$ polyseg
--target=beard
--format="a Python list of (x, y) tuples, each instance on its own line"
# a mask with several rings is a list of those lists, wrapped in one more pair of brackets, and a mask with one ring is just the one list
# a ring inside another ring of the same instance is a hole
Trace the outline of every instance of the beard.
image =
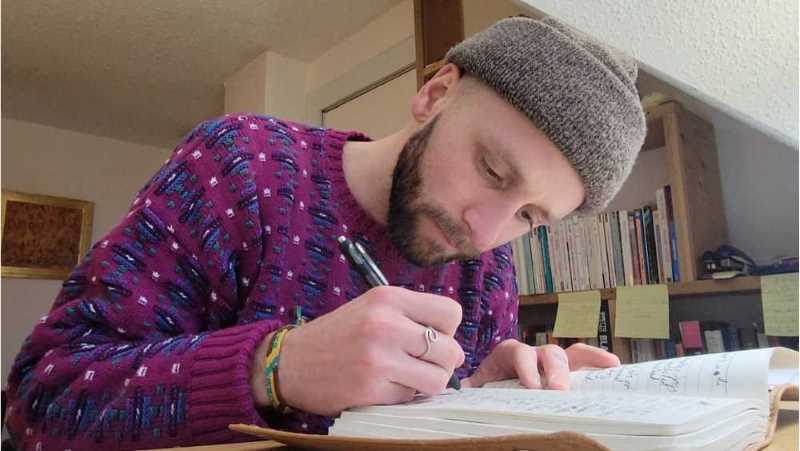
[[(428, 143), (440, 116), (438, 115), (409, 138), (400, 153), (393, 174), (387, 221), (389, 238), (401, 255), (415, 265), (426, 267), (442, 264), (450, 261), (472, 257), (480, 253), (469, 242), (466, 234), (456, 221), (452, 219), (446, 210), (422, 199), (421, 160), (427, 149)], [(420, 228), (420, 223), (423, 216), (435, 224), (458, 250), (454, 253), (448, 253), (442, 244), (422, 235)]]

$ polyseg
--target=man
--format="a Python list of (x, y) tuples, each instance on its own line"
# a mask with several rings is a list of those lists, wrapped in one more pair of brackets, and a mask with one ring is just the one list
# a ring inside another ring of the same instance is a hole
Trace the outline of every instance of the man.
[[(17, 358), (9, 380), (9, 429), (20, 448), (75, 449), (91, 447), (140, 448), (247, 440), (227, 430), (229, 423), (249, 423), (304, 432), (325, 433), (334, 415), (352, 406), (404, 402), (418, 393), (434, 394), (443, 390), (453, 371), (468, 387), (517, 376), (525, 386), (567, 390), (569, 369), (585, 366), (604, 367), (620, 364), (616, 356), (585, 345), (530, 347), (515, 340), (518, 303), (508, 242), (534, 226), (556, 222), (570, 214), (602, 210), (626, 178), (644, 139), (645, 123), (635, 86), (636, 70), (633, 62), (553, 20), (516, 18), (503, 20), (450, 50), (446, 65), (412, 98), (412, 121), (388, 138), (373, 142), (361, 134), (314, 128), (255, 115), (230, 115), (198, 125), (136, 198), (127, 217), (94, 247), (65, 283), (50, 313), (36, 326)], [(364, 244), (393, 286), (370, 289), (336, 247), (340, 234)], [(306, 321), (282, 335), (281, 348), (271, 348), (276, 330), (299, 319)], [(428, 328), (438, 331), (438, 340), (431, 341)]]

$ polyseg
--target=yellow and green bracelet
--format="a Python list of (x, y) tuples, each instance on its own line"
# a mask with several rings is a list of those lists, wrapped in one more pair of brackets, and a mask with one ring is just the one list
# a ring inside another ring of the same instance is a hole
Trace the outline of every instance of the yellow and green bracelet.
[(266, 385), (267, 396), (273, 408), (280, 411), (284, 411), (288, 408), (280, 402), (276, 381), (276, 376), (280, 358), (280, 353), (282, 346), (283, 340), (287, 332), (297, 326), (293, 325), (287, 325), (275, 331), (270, 341), (269, 350), (264, 362), (264, 373)]

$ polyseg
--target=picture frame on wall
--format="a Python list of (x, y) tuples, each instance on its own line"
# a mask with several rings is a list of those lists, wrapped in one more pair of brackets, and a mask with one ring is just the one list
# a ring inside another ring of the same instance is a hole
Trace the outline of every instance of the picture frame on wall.
[(0, 242), (2, 247), (0, 257), (0, 265), (3, 277), (46, 279), (64, 280), (87, 252), (91, 239), (94, 203), (89, 201), (12, 191), (2, 190), (2, 226), (0, 230)]

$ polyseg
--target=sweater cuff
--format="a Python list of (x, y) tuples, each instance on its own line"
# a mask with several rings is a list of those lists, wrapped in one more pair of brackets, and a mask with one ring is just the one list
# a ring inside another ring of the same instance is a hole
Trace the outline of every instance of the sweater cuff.
[(253, 353), (265, 336), (282, 325), (277, 321), (260, 321), (253, 323), (219, 330), (212, 333), (205, 338), (196, 351), (190, 374), (188, 401), (188, 415), (192, 436), (191, 441), (195, 444), (206, 444), (241, 441), (242, 436), (227, 429), (230, 423), (243, 423), (266, 427), (265, 422), (256, 410), (250, 383), (250, 372)]

